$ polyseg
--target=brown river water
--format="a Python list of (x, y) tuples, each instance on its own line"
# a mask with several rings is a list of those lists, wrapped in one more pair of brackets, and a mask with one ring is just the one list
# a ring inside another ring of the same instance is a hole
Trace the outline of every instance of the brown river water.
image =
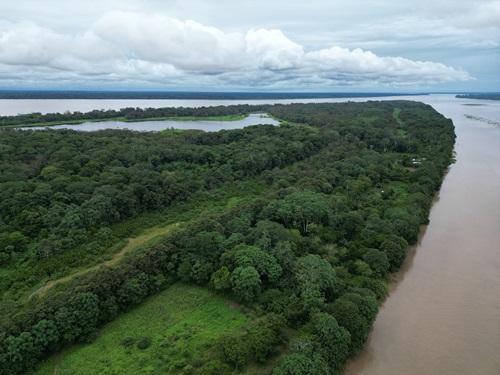
[(457, 99), (450, 95), (433, 95), (419, 100), (430, 104), (438, 111), (453, 120), (458, 138), (455, 149), (457, 162), (451, 166), (432, 208), (429, 225), (423, 228), (419, 242), (410, 252), (406, 263), (396, 277), (398, 282), (392, 286), (390, 295), (381, 308), (368, 341), (361, 353), (346, 365), (345, 375), (500, 375), (500, 127), (500, 102)]

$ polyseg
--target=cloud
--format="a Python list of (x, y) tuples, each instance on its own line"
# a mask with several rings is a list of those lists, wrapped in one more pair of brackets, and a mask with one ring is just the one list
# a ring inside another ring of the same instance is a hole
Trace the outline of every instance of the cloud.
[(289, 40), (280, 30), (267, 30), (261, 29), (259, 30), (251, 30), (245, 35), (246, 46), (246, 52), (249, 57), (256, 59), (258, 68), (273, 70), (282, 70), (291, 69), (299, 67), (304, 56), (303, 47)]
[(373, 80), (382, 81), (387, 83), (404, 84), (435, 83), (446, 81), (463, 81), (471, 79), (470, 75), (465, 71), (448, 67), (442, 64), (433, 62), (428, 62), (414, 61), (400, 57), (380, 57), (369, 51), (365, 51), (358, 49), (351, 50), (339, 47), (330, 47), (332, 48), (311, 52), (306, 55), (306, 61), (311, 63), (315, 70), (322, 73), (334, 73), (337, 80), (349, 76), (358, 80)]
[(97, 21), (93, 28), (94, 32), (102, 39), (112, 44), (120, 49), (124, 58), (143, 60), (153, 62), (171, 64), (181, 70), (188, 71), (204, 71), (208, 73), (223, 71), (228, 68), (234, 68), (236, 54), (244, 52), (243, 48), (244, 42), (239, 34), (226, 34), (213, 27), (207, 27), (194, 21), (189, 21), (184, 22), (161, 15), (149, 15), (126, 12), (110, 12)]
[(459, 29), (477, 29), (482, 30), (490, 28), (500, 29), (500, 2), (497, 0), (485, 0), (449, 1), (421, 0), (416, 8), (416, 14), (421, 18), (431, 20), (438, 20), (442, 23), (450, 24)]
[(403, 57), (381, 57), (367, 50), (343, 48), (336, 46), (306, 52), (304, 47), (289, 39), (282, 31), (275, 29), (251, 29), (246, 32), (228, 32), (190, 20), (183, 21), (160, 14), (148, 14), (120, 11), (113, 11), (105, 14), (81, 34), (62, 34), (31, 22), (16, 22), (0, 21), (0, 82), (10, 75), (14, 77), (19, 75), (19, 66), (30, 67), (22, 72), (29, 81), (57, 79), (70, 82), (74, 80), (102, 83), (109, 82), (132, 82), (155, 83), (181, 86), (200, 85), (208, 89), (222, 86), (239, 87), (272, 87), (358, 85), (391, 85), (433, 83), (472, 80), (466, 71), (435, 62), (414, 61)]
[(41, 65), (50, 63), (51, 60), (60, 53), (60, 46), (64, 37), (30, 22), (12, 23), (5, 21), (0, 21), (0, 61), (5, 64), (16, 65), (16, 64), (25, 65)]
[[(487, 28), (496, 29), (497, 33), (500, 28), (500, 2), (498, 1), (486, 2), (488, 3), (481, 4), (476, 8), (472, 10), (472, 14), (468, 14), (465, 12), (461, 14), (460, 20), (462, 24), (465, 27), (472, 29), (485, 29)], [(469, 13), (471, 10), (469, 7)]]

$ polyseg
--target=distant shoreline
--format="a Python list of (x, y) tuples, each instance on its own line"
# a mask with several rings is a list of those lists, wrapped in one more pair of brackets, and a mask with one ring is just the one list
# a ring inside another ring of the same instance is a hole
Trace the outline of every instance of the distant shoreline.
[(146, 91), (112, 91), (46, 90), (0, 90), (0, 99), (104, 99), (156, 99), (160, 100), (165, 99), (236, 99), (240, 100), (277, 99), (287, 99), (342, 98), (377, 97), (427, 95), (426, 93), (367, 93), (360, 92), (352, 93), (342, 93), (276, 92), (206, 92)]
[(488, 100), (500, 100), (500, 93), (482, 93), (480, 94), (462, 94), (456, 95), (456, 98), (463, 99), (469, 99)]

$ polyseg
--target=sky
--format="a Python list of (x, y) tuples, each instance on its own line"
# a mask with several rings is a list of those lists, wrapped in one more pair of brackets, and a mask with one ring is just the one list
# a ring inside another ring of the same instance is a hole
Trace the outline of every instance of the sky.
[(500, 92), (500, 0), (251, 0), (5, 0), (0, 3), (0, 89), (59, 89), (195, 91), (403, 92)]

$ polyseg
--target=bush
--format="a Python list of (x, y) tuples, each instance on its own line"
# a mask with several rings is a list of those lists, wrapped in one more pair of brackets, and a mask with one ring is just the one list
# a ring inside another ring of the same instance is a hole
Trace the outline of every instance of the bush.
[(202, 375), (219, 375), (227, 371), (228, 370), (228, 366), (227, 365), (222, 363), (218, 360), (214, 360), (214, 361), (209, 362), (200, 369), (199, 374)]
[(233, 365), (236, 369), (243, 367), (247, 362), (247, 354), (245, 349), (241, 340), (234, 337), (225, 337), (221, 343), (222, 351), (224, 355), (225, 361)]
[(122, 345), (123, 346), (127, 348), (132, 346), (134, 344), (135, 340), (133, 337), (127, 337), (123, 339), (121, 343)]
[(137, 347), (139, 349), (143, 350), (148, 348), (151, 344), (151, 338), (147, 336), (145, 337), (144, 337), (138, 342)]

